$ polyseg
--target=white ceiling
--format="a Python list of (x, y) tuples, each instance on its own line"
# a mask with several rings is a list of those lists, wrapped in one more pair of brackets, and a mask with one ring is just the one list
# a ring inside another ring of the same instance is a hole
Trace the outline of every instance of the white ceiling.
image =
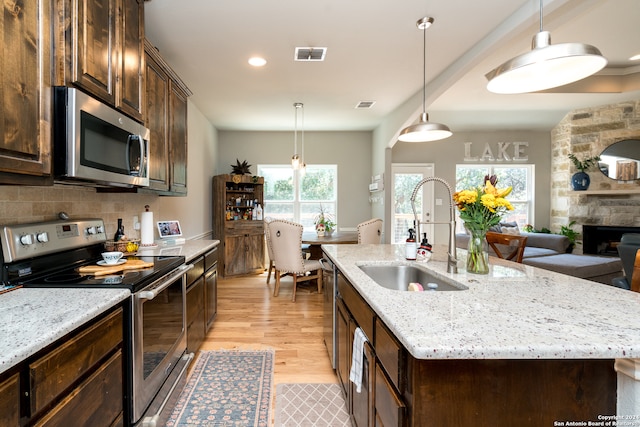
[[(627, 58), (640, 53), (640, 0), (545, 0), (543, 29), (551, 32), (552, 43), (582, 42), (598, 47), (610, 63), (602, 74), (613, 74), (614, 91), (626, 83), (627, 89), (622, 93), (546, 93), (515, 95), (496, 95), (487, 91), (484, 74), (509, 59), (530, 49), (532, 36), (539, 31), (539, 0), (172, 0), (152, 0), (145, 3), (147, 37), (193, 91), (192, 100), (218, 130), (293, 130), (295, 101), (304, 103), (304, 130), (373, 130), (392, 112), (407, 102), (411, 115), (402, 120), (414, 121), (422, 110), (423, 34), (414, 24), (422, 16), (433, 16), (436, 22), (427, 32), (427, 108), (431, 121), (445, 123), (455, 131), (509, 129), (549, 130), (571, 109), (638, 99), (640, 95), (640, 61), (631, 62)], [(327, 47), (325, 62), (297, 62), (293, 60), (295, 47)], [(265, 67), (253, 68), (247, 64), (248, 57), (261, 55), (269, 61)], [(358, 111), (354, 108), (359, 101), (376, 101), (371, 109)], [(597, 78), (589, 78), (574, 90), (585, 91)]]

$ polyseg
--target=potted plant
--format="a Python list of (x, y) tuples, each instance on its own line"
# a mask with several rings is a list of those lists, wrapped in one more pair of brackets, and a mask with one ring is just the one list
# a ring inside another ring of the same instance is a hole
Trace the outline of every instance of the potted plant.
[(565, 225), (561, 226), (560, 231), (558, 234), (566, 236), (570, 240), (570, 244), (566, 251), (567, 253), (571, 253), (577, 243), (577, 239), (580, 233), (576, 231), (571, 228), (576, 222), (572, 220), (568, 225), (564, 226)]
[(314, 222), (316, 230), (318, 236), (330, 235), (334, 230), (336, 225), (331, 214), (325, 211), (321, 204), (320, 206), (320, 212), (316, 216)]
[(575, 173), (572, 177), (572, 187), (574, 191), (582, 191), (587, 190), (590, 184), (590, 178), (586, 171), (593, 166), (600, 160), (600, 156), (595, 156), (586, 158), (582, 160), (578, 159), (572, 152), (568, 156), (574, 166), (579, 172)]

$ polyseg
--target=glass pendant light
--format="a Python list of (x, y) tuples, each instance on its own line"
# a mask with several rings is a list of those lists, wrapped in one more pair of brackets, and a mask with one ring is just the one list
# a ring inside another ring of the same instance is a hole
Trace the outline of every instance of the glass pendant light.
[(532, 44), (532, 50), (509, 60), (485, 75), (488, 80), (487, 89), (492, 92), (502, 94), (514, 94), (532, 92), (548, 89), (568, 84), (585, 78), (599, 71), (606, 66), (607, 60), (595, 46), (579, 43), (568, 43), (552, 45), (549, 31), (543, 31), (543, 9), (542, 0), (540, 0), (540, 32), (533, 37)]
[(452, 135), (452, 133), (446, 125), (442, 124), (429, 122), (428, 114), (426, 112), (426, 29), (430, 27), (434, 22), (434, 18), (430, 17), (424, 17), (416, 22), (417, 28), (423, 30), (423, 111), (417, 124), (411, 125), (403, 129), (398, 137), (398, 141), (409, 142), (421, 142), (434, 141), (444, 139)]
[(301, 161), (300, 157), (297, 153), (297, 143), (298, 131), (297, 127), (298, 115), (298, 109), (302, 108), (302, 103), (297, 102), (293, 104), (295, 110), (294, 111), (295, 114), (294, 119), (294, 153), (291, 160), (292, 168), (295, 170), (300, 169)]

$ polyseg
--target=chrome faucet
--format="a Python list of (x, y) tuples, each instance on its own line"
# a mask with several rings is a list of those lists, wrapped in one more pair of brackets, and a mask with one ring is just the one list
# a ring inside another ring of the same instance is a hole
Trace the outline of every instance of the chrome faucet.
[[(418, 238), (421, 236), (420, 231), (420, 224), (449, 224), (450, 233), (448, 253), (447, 272), (450, 273), (457, 273), (457, 255), (455, 230), (456, 226), (455, 219), (455, 211), (453, 201), (453, 192), (451, 186), (446, 181), (441, 178), (435, 177), (428, 177), (421, 180), (415, 187), (411, 196), (411, 205), (414, 216), (414, 225)], [(442, 183), (446, 188), (449, 194), (450, 214), (450, 221), (446, 222), (423, 222), (419, 221), (415, 206), (415, 198), (421, 186), (430, 181)]]

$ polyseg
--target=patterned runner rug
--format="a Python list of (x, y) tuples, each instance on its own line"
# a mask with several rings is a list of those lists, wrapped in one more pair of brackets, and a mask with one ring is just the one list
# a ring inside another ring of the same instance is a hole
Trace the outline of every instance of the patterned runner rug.
[(273, 351), (219, 350), (221, 351), (201, 351), (173, 412), (166, 423), (166, 427), (203, 426), (237, 426), (268, 427), (270, 422), (271, 392), (273, 381), (274, 357)]
[(336, 384), (277, 384), (276, 389), (275, 427), (352, 427), (340, 386)]

